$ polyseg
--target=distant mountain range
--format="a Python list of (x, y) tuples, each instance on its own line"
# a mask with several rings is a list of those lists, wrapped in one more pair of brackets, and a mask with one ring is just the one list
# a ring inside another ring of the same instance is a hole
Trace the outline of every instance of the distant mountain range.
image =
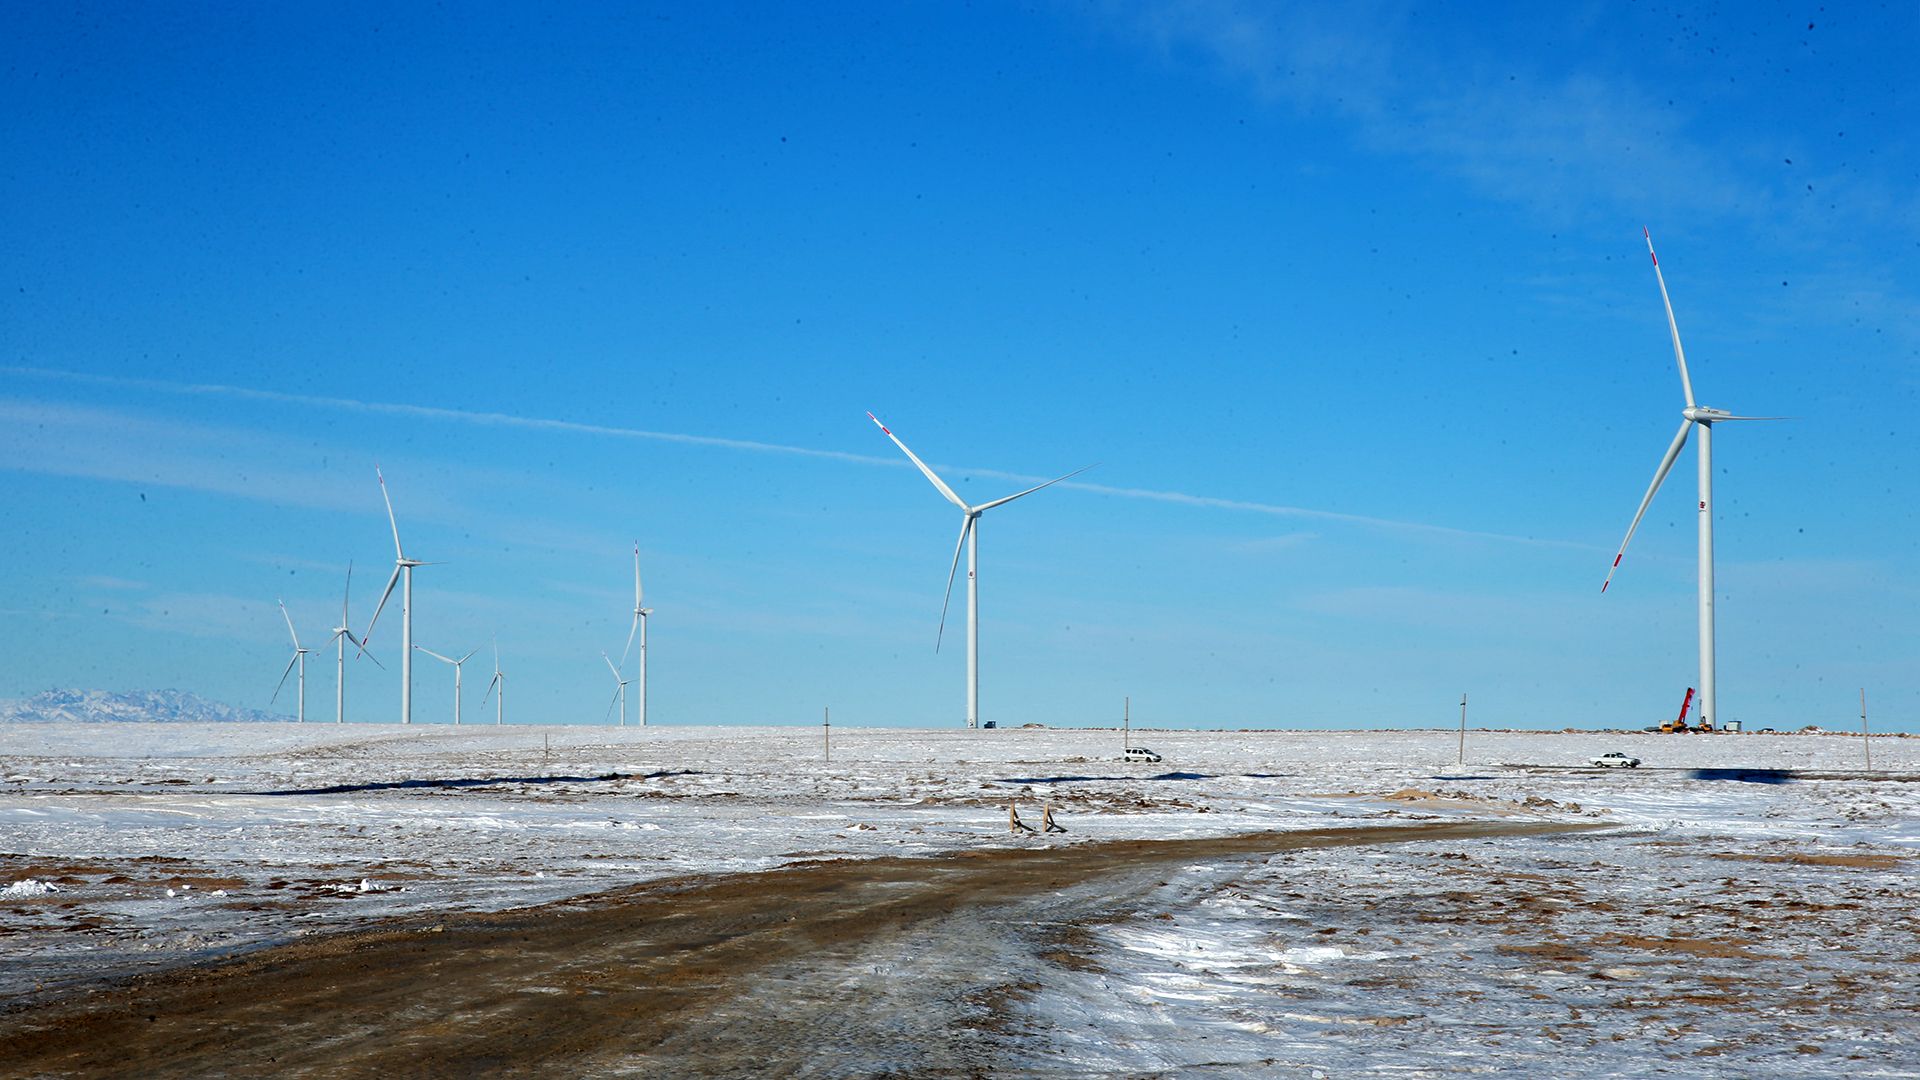
[(43, 692), (25, 700), (0, 702), (0, 722), (177, 722), (181, 723), (288, 722), (291, 717), (211, 701), (190, 692), (169, 689), (120, 692), (57, 689)]

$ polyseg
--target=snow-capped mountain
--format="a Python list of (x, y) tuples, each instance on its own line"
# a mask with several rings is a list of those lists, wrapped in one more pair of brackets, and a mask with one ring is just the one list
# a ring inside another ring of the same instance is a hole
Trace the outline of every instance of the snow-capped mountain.
[(199, 723), (222, 722), (286, 722), (290, 717), (213, 702), (190, 692), (170, 689), (121, 692), (58, 689), (46, 691), (24, 700), (0, 702), (0, 722), (106, 722), (125, 721)]

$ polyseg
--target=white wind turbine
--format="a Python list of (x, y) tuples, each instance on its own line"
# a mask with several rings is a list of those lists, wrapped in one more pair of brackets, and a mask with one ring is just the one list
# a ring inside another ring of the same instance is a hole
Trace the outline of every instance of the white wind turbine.
[(372, 630), (387, 601), (391, 596), (396, 584), (404, 581), (402, 588), (401, 722), (408, 725), (411, 721), (412, 659), (412, 572), (415, 567), (431, 564), (406, 557), (402, 548), (390, 499), (380, 469), (375, 468), (396, 546), (396, 566), (360, 644), (363, 654)]
[[(623, 669), (625, 660), (633, 645), (637, 630), (640, 646), (638, 661), (638, 693), (637, 726), (647, 726), (647, 620), (654, 610), (644, 607), (639, 562), (639, 552), (637, 541), (634, 546), (635, 601), (634, 616), (626, 646), (623, 650), (622, 659), (616, 667), (617, 671)], [(624, 702), (622, 708), (622, 723), (624, 723)]]
[(608, 655), (603, 651), (603, 657), (618, 684), (615, 696), (611, 702), (608, 711), (610, 715), (615, 705), (618, 705), (620, 712), (619, 726), (624, 726), (625, 714), (625, 698), (626, 688), (629, 682), (619, 668), (615, 666)]
[(1720, 726), (1716, 695), (1715, 671), (1711, 438), (1713, 425), (1718, 422), (1782, 418), (1738, 416), (1696, 404), (1673, 309), (1649, 233), (1643, 229), (1665, 308), (1685, 401), (1682, 424), (1660, 463), (1602, 586), (1604, 593), (1650, 503), (1694, 429), (1698, 428), (1698, 542), (1699, 720), (1716, 731)]
[(495, 662), (493, 677), (487, 689), (487, 694), (483, 696), (483, 707), (497, 686), (499, 693), (499, 697), (497, 702), (496, 721), (497, 726), (504, 724), (504, 711), (505, 675), (499, 664), (499, 655), (496, 638), (493, 643)]
[(298, 669), (298, 721), (304, 724), (305, 692), (305, 656), (311, 651), (300, 646), (296, 633), (282, 599), (279, 606), (294, 643), (294, 653), (278, 684), (270, 701), (270, 705), (275, 701), (287, 678), (297, 665)]
[(473, 650), (458, 659), (448, 657), (415, 644), (412, 648), (453, 666), (455, 675), (454, 690), (454, 724), (459, 727), (461, 720), (462, 666), (478, 650)]
[[(344, 722), (344, 644), (351, 641), (364, 652), (364, 644), (361, 638), (354, 636), (349, 628), (348, 601), (350, 594), (352, 565), (350, 561), (347, 573), (347, 585), (343, 596), (342, 617), (339, 625), (332, 629), (332, 635), (328, 643), (337, 646), (336, 697), (336, 724)], [(367, 658), (383, 668), (371, 654), (365, 654)]]
[(978, 556), (977, 552), (978, 520), (984, 512), (1070, 478), (1092, 467), (1086, 466), (1065, 475), (1008, 496), (975, 506), (966, 503), (873, 414), (869, 411), (868, 416), (919, 469), (943, 496), (963, 511), (963, 522), (951, 565), (936, 644), (936, 651), (944, 635), (944, 622), (962, 547), (966, 547), (968, 555), (968, 685), (966, 727), (975, 729), (979, 723), (978, 700)]

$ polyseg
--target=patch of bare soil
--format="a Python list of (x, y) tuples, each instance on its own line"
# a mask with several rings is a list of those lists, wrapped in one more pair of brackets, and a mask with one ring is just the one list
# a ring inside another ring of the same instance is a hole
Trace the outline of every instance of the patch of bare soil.
[[(992, 950), (1008, 947), (994, 909), (1073, 890), (1099, 897), (1103, 885), (1160, 866), (1310, 848), (1571, 831), (1581, 826), (1533, 822), (1451, 822), (1290, 832), (1187, 841), (1130, 841), (1036, 849), (992, 849), (941, 858), (818, 863), (758, 874), (678, 879), (518, 911), (399, 920), (52, 998), (15, 1002), (0, 1018), (0, 1060), (13, 1075), (144, 1076), (583, 1075), (670, 1070), (677, 1075), (786, 1075), (841, 1054), (880, 1025), (918, 1022), (917, 1031), (990, 1030), (1006, 1016), (979, 1004), (1020, 988)], [(952, 992), (912, 1009), (915, 978), (893, 979), (886, 971), (912, 959), (924, 930), (943, 921), (979, 931), (942, 936), (944, 943), (976, 939), (990, 944), (932, 979)], [(795, 986), (833, 988), (813, 1022), (769, 1022), (781, 1012), (741, 1006), (744, 994), (796, 969), (808, 973)], [(947, 1042), (890, 1067), (915, 1075), (991, 1074), (980, 1044)], [(1071, 951), (1072, 931), (1057, 931), (1031, 948)], [(917, 1034), (889, 1051), (926, 1045)], [(863, 1001), (885, 1009), (863, 1016)]]
[(1654, 937), (1617, 933), (1603, 936), (1595, 940), (1597, 944), (1616, 946), (1655, 952), (1671, 952), (1699, 957), (1759, 959), (1759, 955), (1744, 948), (1753, 942), (1737, 939), (1724, 939), (1714, 940), (1678, 937)]
[(1790, 865), (1839, 867), (1856, 869), (1887, 870), (1897, 869), (1903, 865), (1903, 856), (1891, 854), (1835, 854), (1803, 852), (1772, 854), (1730, 853), (1713, 853), (1712, 857), (1720, 859)]

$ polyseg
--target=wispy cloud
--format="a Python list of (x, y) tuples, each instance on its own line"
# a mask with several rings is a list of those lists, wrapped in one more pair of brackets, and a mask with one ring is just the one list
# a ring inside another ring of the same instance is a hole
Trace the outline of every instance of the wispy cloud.
[(1109, 25), (1174, 62), (1199, 62), (1264, 102), (1349, 121), (1362, 144), (1376, 151), (1419, 158), (1501, 199), (1563, 212), (1598, 200), (1638, 207), (1649, 203), (1696, 212), (1756, 211), (1765, 207), (1769, 192), (1748, 182), (1687, 129), (1688, 119), (1670, 101), (1618, 72), (1531, 70), (1524, 59), (1474, 51), (1472, 41), (1432, 40), (1416, 11), (1397, 3), (1247, 5), (1229, 0), (1113, 0), (1100, 8)]
[(152, 587), (149, 583), (135, 580), (105, 575), (81, 575), (74, 582), (79, 586), (88, 588), (121, 591), (143, 591)]
[(1262, 555), (1296, 550), (1306, 546), (1318, 539), (1318, 534), (1310, 532), (1292, 532), (1240, 541), (1231, 545), (1231, 549), (1242, 554)]
[[(218, 397), (487, 426), (502, 426), (597, 437), (634, 439), (888, 468), (912, 468), (898, 456), (877, 456), (735, 438), (615, 427), (557, 419), (280, 392), (217, 384), (197, 384), (91, 374), (22, 366), (0, 366), (1, 374), (96, 386), (193, 396)], [(1117, 498), (1341, 524), (1423, 536), (1588, 549), (1593, 545), (1235, 498), (1070, 480), (1057, 487)], [(149, 471), (123, 454), (111, 461), (89, 461), (85, 452), (71, 457), (49, 450), (28, 454), (8, 463), (34, 471), (124, 479), (141, 479)], [(185, 486), (260, 497), (263, 493), (258, 472), (235, 481), (226, 471), (176, 468), (165, 475)], [(97, 411), (79, 407), (0, 402), (0, 421), (6, 420), (9, 406), (29, 418), (36, 407), (55, 417), (102, 420)], [(938, 465), (943, 470), (1030, 486), (1052, 478), (1032, 474)], [(361, 507), (365, 501), (358, 489), (329, 495), (323, 505)], [(273, 497), (284, 498), (291, 485), (272, 484)], [(320, 496), (302, 488), (309, 502)], [(83, 441), (70, 437), (68, 446)]]
[(305, 470), (275, 464), (284, 448), (273, 439), (229, 426), (204, 426), (158, 420), (122, 410), (30, 400), (0, 398), (0, 469), (185, 489), (327, 510), (364, 510), (368, 501), (364, 489), (350, 489), (344, 480), (330, 482)]

